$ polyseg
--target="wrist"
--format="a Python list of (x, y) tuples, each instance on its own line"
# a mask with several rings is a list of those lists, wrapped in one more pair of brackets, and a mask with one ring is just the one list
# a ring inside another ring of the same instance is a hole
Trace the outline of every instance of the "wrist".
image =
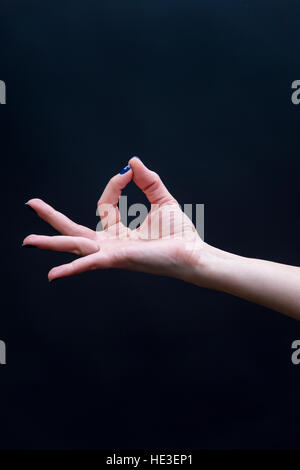
[(202, 242), (201, 244), (194, 249), (188, 261), (188, 268), (184, 272), (183, 280), (199, 286), (219, 290), (226, 290), (226, 285), (231, 272), (238, 262), (243, 259), (242, 257), (229, 253)]

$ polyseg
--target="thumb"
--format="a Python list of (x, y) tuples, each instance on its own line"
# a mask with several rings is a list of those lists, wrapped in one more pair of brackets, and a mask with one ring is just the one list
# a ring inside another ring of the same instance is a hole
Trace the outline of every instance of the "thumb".
[(153, 171), (148, 169), (142, 162), (138, 157), (132, 157), (129, 161), (129, 163), (133, 173), (133, 180), (138, 187), (143, 191), (151, 204), (167, 204), (178, 203), (169, 192), (165, 186), (162, 182), (158, 174)]

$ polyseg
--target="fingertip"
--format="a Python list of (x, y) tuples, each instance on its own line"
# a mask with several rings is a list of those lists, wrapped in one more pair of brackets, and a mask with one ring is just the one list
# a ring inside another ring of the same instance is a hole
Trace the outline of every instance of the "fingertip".
[(24, 240), (24, 242), (35, 242), (37, 239), (38, 235), (34, 234), (31, 234), (27, 236)]
[(59, 278), (59, 273), (57, 272), (59, 268), (60, 267), (55, 267), (51, 269), (48, 274), (48, 278), (49, 282), (51, 282), (58, 278)]
[(128, 162), (132, 169), (132, 173), (134, 181), (139, 180), (144, 174), (149, 172), (150, 171), (148, 167), (144, 164), (140, 158), (136, 156), (134, 156)]
[(135, 155), (131, 157), (129, 161), (129, 163), (134, 159), (136, 159), (140, 161), (142, 161), (141, 158)]
[(25, 247), (32, 246), (33, 238), (34, 236), (32, 235), (30, 235), (26, 237), (25, 238), (22, 243), (22, 246)]
[(55, 276), (53, 272), (53, 269), (56, 269), (54, 268), (50, 270), (48, 274), (48, 279), (49, 283), (50, 283), (57, 280), (58, 278), (59, 280), (59, 276)]
[(38, 198), (33, 198), (31, 199), (25, 203), (25, 207), (32, 212), (33, 212), (37, 215), (40, 216), (40, 211), (43, 210), (44, 207), (47, 207), (47, 204), (42, 200)]
[(121, 189), (124, 189), (125, 185), (126, 187), (132, 179), (133, 177), (133, 172), (131, 167), (132, 166), (128, 164), (121, 170), (119, 174), (115, 175), (115, 177), (118, 182), (118, 184), (120, 184)]
[(127, 173), (131, 170), (131, 167), (129, 163), (128, 165), (127, 165), (120, 171), (120, 175), (123, 175)]
[(115, 178), (117, 184), (121, 189), (122, 190), (123, 189), (129, 184), (133, 177), (133, 173), (132, 169), (130, 165), (126, 165), (121, 171), (121, 172), (113, 177), (113, 179)]
[(128, 166), (129, 165), (132, 167), (137, 166), (135, 165), (143, 164), (141, 165), (145, 166), (140, 158), (136, 156), (132, 156), (128, 162)]
[(25, 205), (31, 206), (36, 204), (37, 203), (43, 203), (43, 201), (39, 198), (32, 198), (26, 202)]
[(152, 176), (154, 172), (147, 167), (141, 160), (139, 157), (135, 156), (129, 160), (129, 163), (132, 169), (133, 175), (133, 179), (138, 186), (139, 186), (142, 190), (145, 182), (147, 183), (148, 179), (152, 178)]

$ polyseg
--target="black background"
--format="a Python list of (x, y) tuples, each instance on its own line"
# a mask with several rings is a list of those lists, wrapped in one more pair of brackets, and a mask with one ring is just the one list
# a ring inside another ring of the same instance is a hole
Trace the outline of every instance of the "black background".
[[(299, 2), (290, 0), (222, 0), (76, 1), (0, 0), (0, 78), (7, 84), (7, 104), (0, 107), (1, 165), (1, 294), (0, 337), (7, 345), (7, 366), (0, 366), (0, 448), (50, 448), (81, 449), (171, 448), (184, 449), (299, 448), (299, 380), (300, 368), (291, 363), (291, 342), (300, 338), (299, 323), (280, 314), (227, 295), (206, 290), (171, 279), (123, 271), (93, 272), (48, 284), (47, 270), (73, 258), (68, 254), (21, 249), (22, 238), (31, 233), (53, 234), (53, 230), (23, 207), (31, 197), (40, 197), (81, 224), (96, 227), (96, 203), (108, 179), (122, 168), (134, 154), (157, 172), (180, 203), (205, 203), (205, 241), (233, 253), (296, 265), (300, 265), (299, 236), (299, 134), (300, 108), (291, 103), (291, 82), (300, 78), (299, 45)], [(130, 202), (145, 201), (132, 184), (126, 191)]]

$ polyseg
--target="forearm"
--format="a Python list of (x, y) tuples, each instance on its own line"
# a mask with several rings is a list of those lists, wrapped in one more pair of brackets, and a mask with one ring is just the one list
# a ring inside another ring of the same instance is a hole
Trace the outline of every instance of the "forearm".
[(204, 249), (195, 256), (195, 260), (188, 281), (197, 285), (225, 292), (280, 312), (300, 320), (300, 268), (262, 260), (246, 258), (222, 251), (210, 246), (206, 245)]

